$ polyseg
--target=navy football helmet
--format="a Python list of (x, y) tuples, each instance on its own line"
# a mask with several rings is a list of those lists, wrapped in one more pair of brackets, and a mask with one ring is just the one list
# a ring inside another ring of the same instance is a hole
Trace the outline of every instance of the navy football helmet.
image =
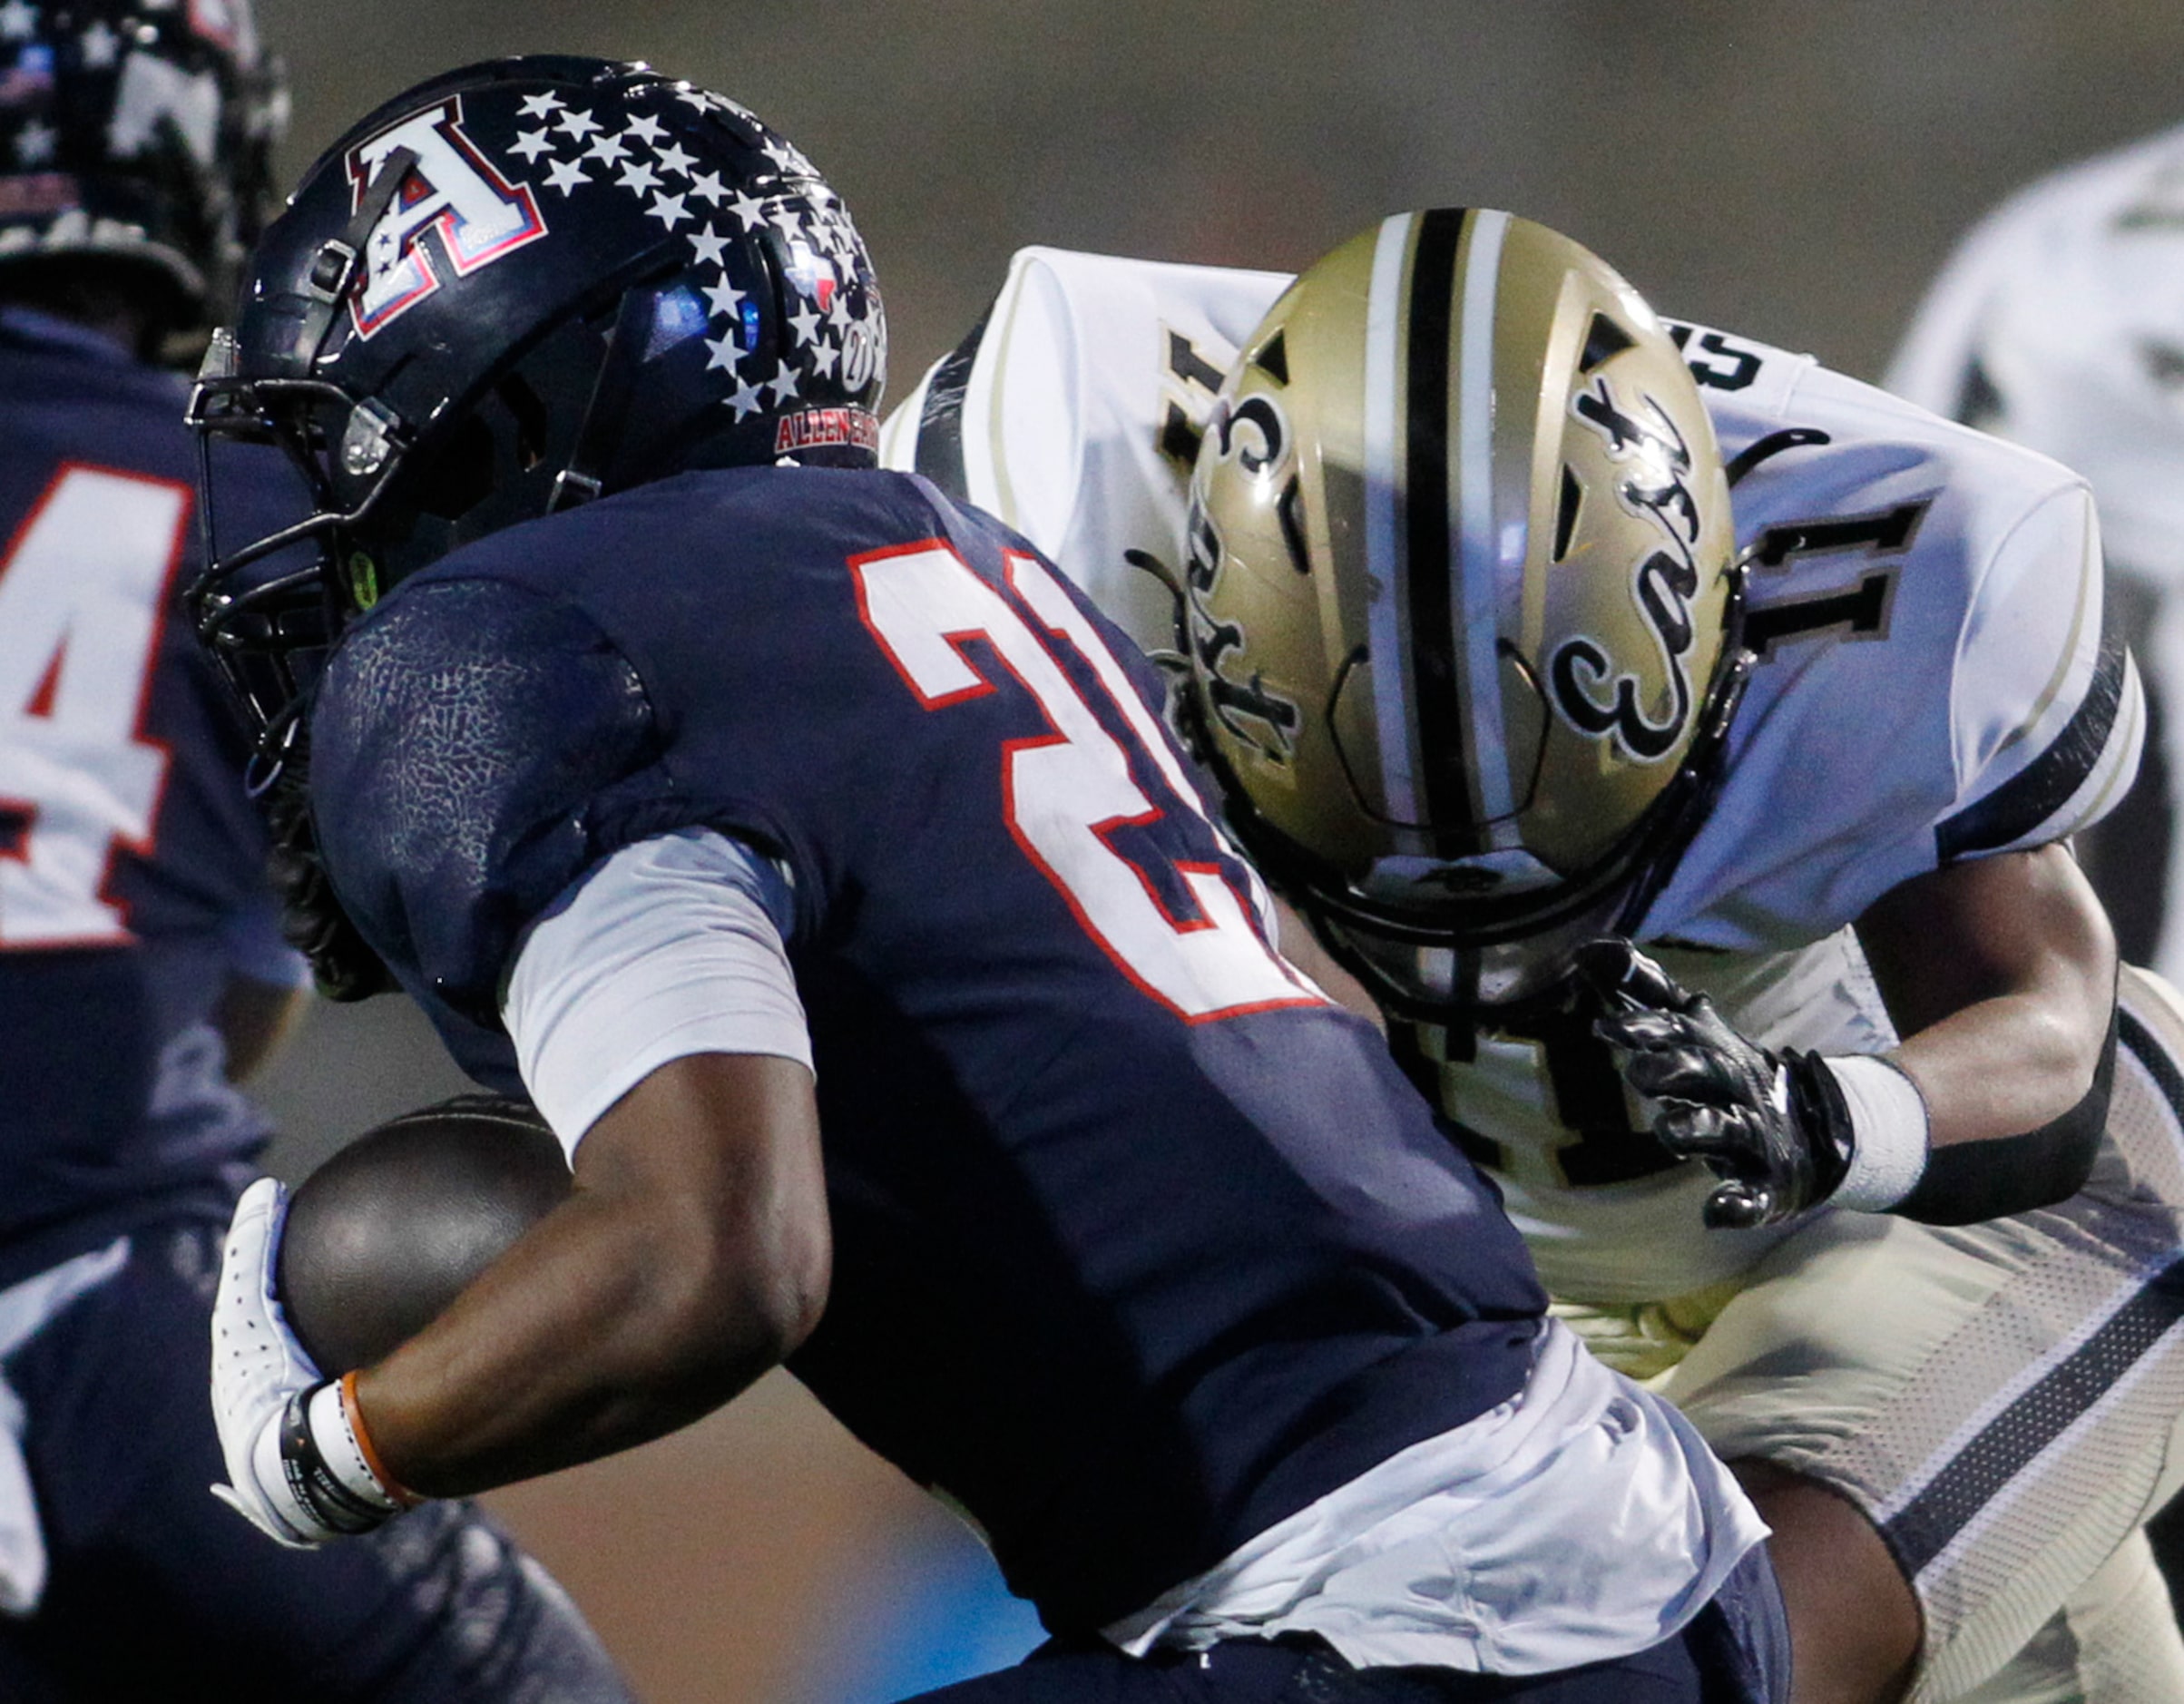
[(635, 64), (540, 55), (486, 63), (445, 74), (397, 97), (349, 131), (312, 166), (250, 260), (237, 324), (214, 337), (191, 407), (206, 452), (233, 438), (278, 444), (308, 486), (309, 519), (231, 548), (206, 492), (210, 564), (189, 593), (200, 632), (240, 697), (259, 735), (256, 785), (268, 785), (291, 750), (309, 681), (347, 618), (453, 548), (516, 523), (684, 470), (778, 462), (873, 465), (886, 346), (882, 305), (865, 249), (841, 201), (802, 153), (735, 103)]
[(168, 299), (167, 319), (179, 328), (226, 308), (242, 257), (256, 240), (269, 183), (269, 151), (285, 118), (286, 102), (275, 65), (261, 54), (247, 0), (0, 0), (0, 268), (11, 272), (89, 258), (138, 268)]

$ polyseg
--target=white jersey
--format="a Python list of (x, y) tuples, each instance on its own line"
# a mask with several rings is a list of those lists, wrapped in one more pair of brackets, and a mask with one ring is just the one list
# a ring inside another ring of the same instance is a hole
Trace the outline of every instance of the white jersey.
[(1182, 266), (1030, 248), (1017, 253), (993, 308), (956, 352), (935, 365), (883, 426), (881, 454), (886, 465), (923, 474), (1026, 535), (1147, 651), (1174, 645), (1174, 602), (1156, 575), (1129, 563), (1130, 553), (1144, 552), (1177, 567), (1188, 477), (1203, 422), (1239, 347), (1290, 279), (1282, 274)]
[(1966, 236), (1928, 292), (1885, 381), (1891, 389), (1926, 406), (2038, 449), (2083, 472), (2097, 495), (2107, 547), (2115, 566), (2163, 587), (2184, 585), (2184, 127), (2051, 174), (2013, 195)]
[[(2100, 817), (2134, 774), (2143, 718), (2137, 679), (2120, 646), (2103, 639), (2099, 546), (2086, 484), (2056, 463), (1948, 422), (1797, 356), (1704, 328), (1674, 326), (1733, 471), (1738, 544), (1750, 563), (1746, 639), (1760, 658), (1729, 735), (1723, 782), (1706, 818), (1637, 932), (1687, 984), (1712, 993), (1735, 1023), (1767, 1043), (1869, 1053), (1894, 1045), (1895, 1034), (1847, 925), (1903, 881), (1965, 857), (2055, 841)], [(882, 453), (967, 495), (1009, 493), (1008, 518), (1149, 648), (1172, 642), (1166, 592), (1121, 559), (1127, 549), (1178, 561), (1187, 505), (1187, 451), (1214, 389), (1177, 384), (1170, 338), (1180, 334), (1195, 359), (1224, 367), (1287, 279), (1029, 250), (1018, 256), (988, 321), (896, 411)], [(1699, 1165), (1673, 1163), (1642, 1135), (1604, 1047), (1576, 1022), (1527, 1035), (1418, 1033), (1408, 1041), (1469, 1152), (1495, 1173), (1551, 1288), (1565, 1298), (1612, 1303), (1670, 1298), (1735, 1277), (1785, 1233), (1703, 1231), (1699, 1209), (1714, 1180)]]

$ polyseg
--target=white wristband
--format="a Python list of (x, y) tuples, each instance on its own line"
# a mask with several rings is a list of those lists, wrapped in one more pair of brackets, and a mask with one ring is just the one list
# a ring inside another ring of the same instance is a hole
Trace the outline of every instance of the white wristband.
[(367, 1504), (390, 1513), (399, 1513), (406, 1506), (382, 1483), (365, 1454), (348, 1415), (339, 1380), (324, 1385), (312, 1396), (306, 1410), (312, 1441), (329, 1473), (345, 1490)]
[(1827, 1204), (1859, 1211), (1882, 1212), (1896, 1205), (1911, 1193), (1923, 1176), (1930, 1153), (1930, 1120), (1920, 1090), (1902, 1070), (1883, 1058), (1864, 1055), (1827, 1056), (1818, 1063), (1831, 1072), (1850, 1111), (1853, 1139), (1848, 1170)]

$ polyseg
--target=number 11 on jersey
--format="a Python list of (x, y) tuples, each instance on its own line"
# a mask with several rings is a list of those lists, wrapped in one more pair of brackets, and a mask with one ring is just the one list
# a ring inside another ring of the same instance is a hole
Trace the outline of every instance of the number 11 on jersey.
[[(965, 641), (983, 638), (1037, 704), (1054, 730), (1049, 737), (1009, 741), (1003, 749), (1003, 799), (1008, 827), (1025, 854), (1060, 892), (1080, 925), (1136, 986), (1189, 1021), (1208, 1021), (1278, 1006), (1325, 1004), (1322, 996), (1269, 947), (1218, 862), (1180, 862), (1172, 866), (1200, 915), (1185, 919), (1171, 916), (1141, 872), (1104, 837), (1122, 826), (1151, 823), (1164, 814), (1131, 778), (1130, 758), (1060, 664), (1052, 642), (1064, 641), (1081, 656), (1180, 808), (1205, 820), (1178, 755), (1092, 623), (1038, 559), (1013, 552), (1006, 557), (1009, 587), (1052, 638), (1046, 638), (945, 543), (926, 542), (850, 559), (863, 620), (926, 709), (936, 711), (995, 690), (962, 651)], [(1255, 880), (1239, 860), (1240, 879)]]

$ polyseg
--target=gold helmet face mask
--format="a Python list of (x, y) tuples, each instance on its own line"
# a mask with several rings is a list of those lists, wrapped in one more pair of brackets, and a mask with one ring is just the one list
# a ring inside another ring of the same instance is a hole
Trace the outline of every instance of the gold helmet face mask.
[(1749, 661), (1737, 640), (1742, 604), (1725, 475), (1709, 422), (1683, 359), (1640, 298), (1594, 255), (1543, 227), (1501, 212), (1438, 210), (1393, 218), (1333, 252), (1299, 278), (1254, 332), (1223, 388), (1195, 468), (1181, 636), (1191, 664), (1191, 712), (1227, 787), (1238, 835), (1388, 1004), (1431, 1013), (1530, 999), (1560, 979), (1571, 947), (1600, 931), (1634, 927), (1702, 810)]

